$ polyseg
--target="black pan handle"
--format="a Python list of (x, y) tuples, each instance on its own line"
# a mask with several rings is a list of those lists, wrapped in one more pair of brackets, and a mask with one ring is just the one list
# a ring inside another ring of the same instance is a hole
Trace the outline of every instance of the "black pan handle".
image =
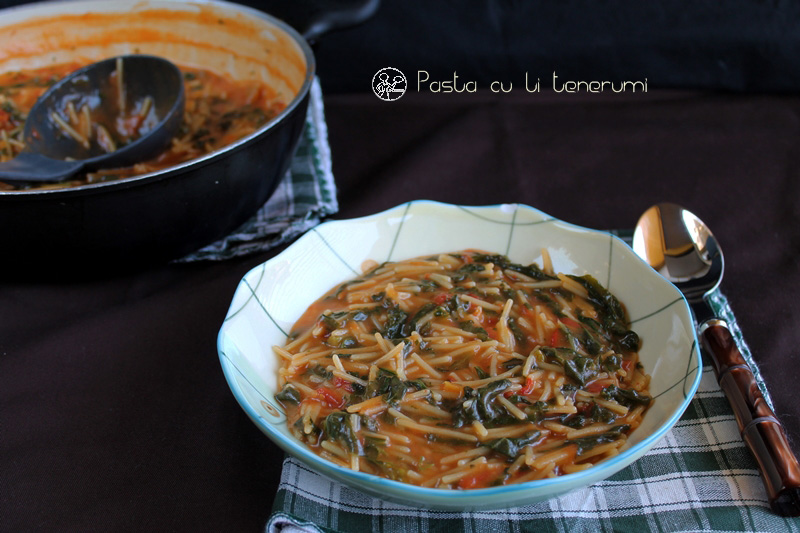
[(379, 8), (381, 0), (235, 0), (238, 2), (268, 13), (284, 21), (302, 34), (304, 38), (312, 44), (322, 36), (333, 31), (349, 28), (363, 23), (375, 14)]

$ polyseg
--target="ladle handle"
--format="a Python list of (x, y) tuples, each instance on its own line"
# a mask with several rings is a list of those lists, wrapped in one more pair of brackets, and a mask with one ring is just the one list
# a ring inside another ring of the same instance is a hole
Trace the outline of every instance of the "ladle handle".
[(34, 183), (39, 182), (57, 182), (68, 178), (79, 172), (84, 166), (83, 161), (65, 161), (50, 158), (35, 152), (23, 151), (16, 157), (6, 162), (0, 163), (0, 180), (10, 182)]
[(775, 512), (783, 516), (800, 516), (800, 463), (790, 448), (785, 431), (762, 395), (752, 371), (738, 349), (734, 339), (725, 321), (713, 319), (705, 323), (700, 331), (702, 345), (711, 358), (717, 378), (733, 409), (743, 440), (757, 461), (772, 508)]

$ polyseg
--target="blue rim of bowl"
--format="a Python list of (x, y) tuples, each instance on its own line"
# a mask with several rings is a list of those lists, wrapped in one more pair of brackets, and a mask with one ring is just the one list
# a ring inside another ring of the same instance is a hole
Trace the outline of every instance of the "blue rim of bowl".
[[(243, 373), (223, 351), (225, 332), (223, 325), (218, 335), (217, 348), (225, 378), (236, 400), (252, 421), (281, 448), (309, 465), (313, 465), (318, 472), (335, 471), (354, 485), (364, 487), (358, 482), (365, 482), (370, 485), (392, 487), (409, 499), (431, 498), (437, 500), (451, 496), (461, 498), (468, 496), (473, 499), (483, 496), (513, 495), (536, 489), (556, 488), (560, 485), (581, 485), (581, 479), (589, 484), (604, 479), (629, 465), (645, 453), (673, 427), (688, 407), (698, 388), (702, 374), (702, 367), (695, 328), (690, 328), (692, 343), (690, 350), (690, 365), (682, 382), (692, 379), (687, 390), (684, 384), (684, 399), (669, 418), (654, 431), (639, 442), (615, 456), (583, 471), (523, 483), (463, 491), (422, 487), (344, 468), (325, 460), (311, 451), (296, 439), (286, 437), (255, 411), (244, 397), (228, 368), (234, 369), (257, 393), (263, 397), (256, 387), (249, 382)], [(402, 209), (407, 213), (412, 205), (425, 204), (445, 209), (480, 210), (497, 210), (508, 204), (497, 204), (478, 206), (470, 206), (444, 203), (430, 200), (413, 200), (371, 215), (348, 219), (328, 221), (317, 227), (382, 218)], [(624, 245), (623, 249), (643, 265), (650, 268), (622, 239), (605, 231), (588, 228), (563, 221), (528, 205), (517, 203), (515, 208), (530, 210), (543, 217), (543, 222), (559, 224), (574, 230), (610, 237)], [(682, 302), (691, 323), (692, 317), (688, 302), (679, 290), (664, 278), (660, 278), (666, 284), (672, 287), (676, 295), (676, 300)], [(279, 258), (280, 254), (255, 267), (242, 277), (242, 281), (252, 272), (264, 268), (271, 262)], [(294, 247), (311, 234), (310, 230), (289, 247)]]

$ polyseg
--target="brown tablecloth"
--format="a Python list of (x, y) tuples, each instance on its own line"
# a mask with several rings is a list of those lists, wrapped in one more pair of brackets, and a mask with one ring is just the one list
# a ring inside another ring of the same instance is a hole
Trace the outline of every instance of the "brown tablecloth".
[[(778, 412), (800, 454), (800, 405), (795, 401), (798, 377), (800, 253), (800, 97), (651, 92), (621, 96), (529, 94), (494, 96), (487, 92), (473, 95), (408, 94), (394, 103), (381, 102), (371, 94), (327, 97), (326, 111), (341, 210), (337, 219), (369, 214), (409, 200), (424, 198), (462, 204), (524, 203), (571, 222), (595, 228), (630, 228), (644, 209), (662, 200), (684, 204), (710, 225), (723, 247), (728, 262), (723, 286), (772, 395)], [(241, 275), (276, 252), (227, 262), (164, 266), (131, 275), (81, 283), (0, 283), (0, 529), (7, 531), (257, 531), (265, 525), (278, 484), (282, 452), (257, 430), (234, 400), (219, 369), (215, 337)]]

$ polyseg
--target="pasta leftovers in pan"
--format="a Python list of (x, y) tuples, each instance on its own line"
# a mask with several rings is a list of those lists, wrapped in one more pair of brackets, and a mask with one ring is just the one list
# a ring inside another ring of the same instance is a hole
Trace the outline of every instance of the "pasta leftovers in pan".
[[(155, 158), (126, 168), (106, 169), (82, 174), (73, 179), (59, 183), (31, 186), (0, 182), (0, 190), (12, 190), (20, 188), (61, 188), (120, 179), (164, 169), (217, 150), (257, 130), (278, 114), (286, 105), (275, 99), (269, 87), (262, 82), (234, 80), (207, 70), (180, 67), (184, 77), (186, 103), (183, 123), (177, 136), (172, 139), (171, 147)], [(27, 114), (37, 100), (49, 87), (68, 74), (86, 65), (77, 63), (32, 70), (0, 74), (0, 163), (15, 157), (24, 147), (23, 131)], [(66, 113), (61, 120), (63, 129), (79, 132), (88, 128), (88, 109), (73, 109)], [(121, 140), (114, 128), (104, 128), (108, 131), (101, 133), (99, 142), (113, 149)], [(146, 110), (141, 115), (142, 121), (147, 118)]]

